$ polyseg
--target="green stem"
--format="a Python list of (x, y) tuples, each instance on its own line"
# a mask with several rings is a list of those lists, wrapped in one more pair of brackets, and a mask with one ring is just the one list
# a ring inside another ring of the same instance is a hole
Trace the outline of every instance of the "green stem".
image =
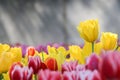
[(115, 50), (118, 50), (119, 46), (117, 46)]
[(92, 42), (92, 54), (94, 51), (94, 42)]
[(34, 78), (34, 80), (37, 80), (37, 75), (35, 73)]
[(4, 75), (0, 74), (0, 80), (3, 80), (3, 76)]
[(44, 63), (44, 55), (42, 51), (42, 60)]

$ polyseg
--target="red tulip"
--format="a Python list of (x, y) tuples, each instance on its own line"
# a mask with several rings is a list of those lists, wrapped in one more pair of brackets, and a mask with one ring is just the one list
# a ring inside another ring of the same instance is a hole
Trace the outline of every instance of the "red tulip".
[(45, 63), (41, 62), (41, 69), (45, 70), (46, 68), (47, 70), (47, 65)]
[(39, 56), (31, 56), (33, 57), (29, 57), (28, 61), (28, 65), (29, 69), (30, 67), (34, 70), (33, 71), (35, 75), (39, 70), (41, 67), (41, 60)]
[(46, 64), (48, 69), (53, 70), (58, 70), (57, 62), (56, 59), (49, 57), (45, 60), (45, 64)]
[(33, 47), (28, 47), (27, 50), (27, 56), (34, 56), (35, 52), (35, 48)]

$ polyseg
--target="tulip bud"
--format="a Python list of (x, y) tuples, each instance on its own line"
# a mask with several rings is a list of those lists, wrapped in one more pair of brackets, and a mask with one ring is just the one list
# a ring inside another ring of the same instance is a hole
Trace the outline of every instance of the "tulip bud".
[(58, 70), (57, 62), (56, 59), (49, 57), (45, 60), (45, 64), (46, 64), (48, 69), (53, 70)]
[(104, 33), (102, 33), (101, 39), (102, 45), (104, 50), (113, 50), (116, 46), (118, 38), (118, 35), (114, 33), (106, 32)]
[(99, 59), (99, 57), (97, 55), (93, 54), (87, 59), (86, 65), (87, 63), (87, 68), (91, 70), (98, 69)]
[(33, 71), (32, 68), (24, 67), (23, 68), (23, 74), (22, 72), (23, 76), (23, 80), (32, 80)]
[(10, 77), (11, 75), (11, 80), (22, 80), (23, 78), (22, 72), (22, 68), (18, 65), (17, 64), (11, 72), (11, 73)]
[(120, 54), (116, 52), (111, 52), (113, 51), (109, 52), (111, 51), (107, 52), (104, 54), (103, 53), (102, 60), (100, 62), (99, 66), (99, 70), (101, 73), (104, 78), (105, 76), (105, 79), (113, 79), (118, 76), (117, 75), (117, 74), (119, 70), (118, 65), (119, 67), (118, 63), (120, 58)]
[(47, 70), (47, 65), (45, 63), (41, 62), (41, 69), (45, 70), (46, 68)]
[(80, 70), (80, 67), (78, 65), (78, 61), (69, 61), (71, 62), (66, 62), (63, 64), (62, 65), (62, 73), (67, 72), (65, 71), (70, 71), (68, 72), (76, 70), (77, 67), (77, 70)]
[(77, 29), (79, 32), (81, 37), (85, 40), (89, 42), (94, 42), (98, 37), (99, 31), (99, 27), (98, 20), (86, 20), (88, 21), (80, 22), (80, 24), (77, 28)]
[(41, 66), (41, 60), (39, 56), (32, 56), (34, 57), (29, 57), (28, 61), (28, 65), (29, 69), (30, 67), (34, 70), (33, 71), (35, 75), (39, 70)]
[(10, 79), (12, 79), (12, 73), (15, 68), (16, 64), (18, 68), (19, 67), (23, 67), (23, 65), (19, 62), (15, 62), (17, 63), (13, 63), (9, 70)]
[(13, 64), (15, 65), (11, 65), (13, 66), (11, 67), (9, 72), (10, 80), (32, 80), (32, 76), (33, 72), (32, 68), (29, 69), (28, 67), (21, 67), (21, 65), (17, 64)]
[(34, 56), (35, 52), (35, 48), (33, 47), (28, 47), (27, 50), (27, 56)]

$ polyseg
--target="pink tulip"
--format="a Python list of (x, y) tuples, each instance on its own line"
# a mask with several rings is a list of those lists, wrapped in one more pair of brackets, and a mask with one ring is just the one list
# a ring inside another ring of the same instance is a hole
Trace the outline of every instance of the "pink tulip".
[(72, 61), (70, 62), (66, 62), (63, 64), (62, 65), (62, 72), (67, 71), (71, 71), (75, 70), (77, 65), (78, 65), (78, 62), (76, 61)]
[(103, 78), (105, 79), (109, 79), (116, 80), (114, 79), (119, 80), (120, 80), (120, 60), (119, 62), (120, 58), (120, 53), (116, 51), (106, 51), (108, 52), (104, 52), (106, 53), (102, 55), (102, 58), (99, 65), (99, 71), (100, 71)]
[(68, 72), (70, 71), (65, 71), (63, 74), (63, 80), (81, 80), (80, 75), (79, 76), (80, 71), (74, 71)]
[(102, 80), (100, 73), (96, 70), (94, 70), (94, 71), (87, 75), (87, 76), (86, 80)]
[(99, 60), (100, 60), (99, 56), (95, 55), (97, 54), (93, 54), (87, 59), (86, 66), (87, 64), (87, 69), (93, 70), (98, 69)]
[(38, 80), (62, 80), (60, 72), (56, 71), (51, 71), (47, 69), (45, 70), (40, 70), (38, 73)]
[(10, 75), (10, 80), (32, 80), (32, 76), (33, 72), (32, 68), (29, 69), (28, 67), (22, 67), (19, 65), (13, 65), (10, 69), (9, 74), (10, 72), (9, 77)]
[(28, 65), (29, 69), (31, 67), (33, 70), (34, 74), (38, 73), (38, 72), (41, 67), (41, 60), (39, 56), (30, 56), (28, 60)]

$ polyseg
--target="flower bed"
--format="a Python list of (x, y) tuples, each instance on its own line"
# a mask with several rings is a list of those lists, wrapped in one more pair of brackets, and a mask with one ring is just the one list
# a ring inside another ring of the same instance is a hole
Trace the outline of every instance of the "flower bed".
[(98, 20), (86, 20), (88, 21), (81, 22), (77, 29), (80, 35), (80, 37), (84, 39), (84, 45), (76, 45), (60, 43), (55, 43), (44, 45), (40, 45), (36, 47), (20, 44), (11, 45), (7, 44), (0, 44), (0, 80), (120, 80), (120, 64), (119, 60), (120, 58), (120, 54), (119, 50), (120, 43), (118, 39), (118, 35), (114, 33), (108, 32), (103, 32), (101, 35), (100, 40), (98, 39), (99, 31), (99, 25)]

